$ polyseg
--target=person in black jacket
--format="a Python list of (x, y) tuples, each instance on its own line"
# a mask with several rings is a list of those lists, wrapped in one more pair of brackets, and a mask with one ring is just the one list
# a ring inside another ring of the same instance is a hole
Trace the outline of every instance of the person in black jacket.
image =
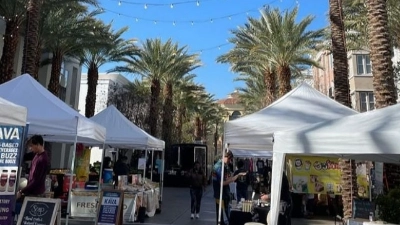
[(125, 175), (129, 175), (129, 170), (130, 170), (128, 165), (127, 164), (127, 157), (125, 156), (121, 156), (117, 162), (115, 164), (113, 168), (114, 175), (115, 186), (118, 186), (118, 176)]
[(189, 171), (188, 177), (189, 175), (190, 184), (191, 206), (191, 218), (192, 220), (196, 214), (196, 219), (200, 218), (199, 217), (200, 208), (202, 196), (204, 191), (206, 187), (206, 175), (199, 162), (195, 161), (193, 168)]

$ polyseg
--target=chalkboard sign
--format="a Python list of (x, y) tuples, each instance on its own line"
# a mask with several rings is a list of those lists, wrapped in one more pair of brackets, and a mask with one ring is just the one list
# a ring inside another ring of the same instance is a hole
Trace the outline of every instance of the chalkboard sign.
[(369, 219), (370, 213), (373, 212), (374, 214), (375, 210), (375, 204), (372, 202), (371, 202), (364, 200), (354, 199), (353, 202), (353, 218), (368, 219)]
[(96, 221), (96, 225), (117, 225), (122, 224), (123, 214), (123, 208), (122, 210), (123, 204), (124, 194), (122, 191), (114, 190), (109, 190), (105, 191), (102, 191), (98, 207)]
[(60, 214), (61, 208), (61, 200), (59, 199), (37, 198), (33, 197), (26, 197), (24, 200), (18, 220), (17, 225), (37, 224), (44, 225), (54, 225), (57, 221), (57, 224), (61, 224), (61, 218)]

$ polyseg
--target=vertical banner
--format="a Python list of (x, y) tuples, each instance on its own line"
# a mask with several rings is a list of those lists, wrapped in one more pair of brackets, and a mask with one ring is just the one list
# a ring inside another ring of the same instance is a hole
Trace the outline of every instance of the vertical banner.
[(376, 195), (382, 194), (384, 189), (383, 177), (384, 165), (383, 163), (379, 162), (375, 162), (374, 171), (374, 191)]
[(88, 147), (84, 147), (82, 144), (78, 144), (77, 147), (76, 152), (75, 165), (75, 169), (76, 177), (78, 182), (85, 182), (88, 180), (90, 164), (90, 157), (91, 151)]
[(21, 154), (23, 135), (23, 127), (19, 126), (6, 126), (0, 125), (0, 224), (12, 224), (13, 222), (12, 213), (14, 209), (15, 198), (16, 184), (18, 173), (19, 165)]

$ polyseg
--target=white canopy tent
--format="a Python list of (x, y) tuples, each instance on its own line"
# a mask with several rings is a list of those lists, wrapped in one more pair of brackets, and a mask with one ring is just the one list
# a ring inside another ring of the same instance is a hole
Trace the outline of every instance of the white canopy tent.
[[(55, 96), (46, 89), (32, 77), (28, 74), (24, 74), (0, 85), (0, 96), (19, 105), (24, 106), (28, 109), (27, 119), (29, 123), (28, 135), (33, 135), (38, 134), (43, 136), (44, 140), (49, 142), (70, 143), (74, 143), (74, 151), (72, 152), (71, 179), (74, 172), (73, 163), (75, 159), (76, 143), (93, 144), (104, 144), (106, 133), (106, 129), (78, 113), (78, 112)], [(69, 191), (69, 199), (71, 196), (72, 182), (70, 182)], [(68, 201), (67, 212), (70, 213), (70, 207), (71, 201)], [(65, 223), (68, 224), (69, 215)]]
[(32, 77), (28, 74), (24, 74), (0, 85), (0, 97), (8, 100), (25, 107), (28, 109), (28, 118), (29, 126), (28, 135), (38, 134), (43, 135), (44, 139), (50, 142), (73, 143), (75, 142), (89, 144), (100, 144), (104, 143), (106, 135), (106, 129), (83, 116), (51, 93), (46, 89)]
[(313, 124), (355, 114), (357, 112), (333, 100), (316, 90), (306, 83), (303, 83), (267, 107), (259, 111), (235, 120), (231, 121), (225, 123), (225, 143), (229, 143), (229, 150), (237, 149), (242, 150), (265, 150), (272, 151), (273, 141), (273, 133), (280, 130), (286, 130)]
[(107, 128), (106, 140), (105, 143), (113, 147), (118, 148), (143, 149), (147, 149), (162, 150), (165, 148), (165, 142), (154, 137), (144, 131), (128, 120), (115, 106), (111, 105), (91, 118), (90, 119), (95, 122)]
[(400, 139), (400, 105), (396, 105), (356, 115), (350, 116), (297, 129), (285, 131), (276, 132), (274, 136), (275, 140), (273, 152), (273, 167), (272, 172), (274, 175), (272, 180), (271, 205), (271, 225), (277, 225), (278, 208), (280, 196), (280, 190), (285, 159), (286, 154), (316, 155), (356, 159), (392, 163), (400, 163), (400, 148), (398, 142)]
[(24, 126), (26, 125), (27, 117), (27, 111), (26, 107), (20, 106), (6, 100), (2, 98), (0, 98), (0, 124), (7, 125), (11, 125)]

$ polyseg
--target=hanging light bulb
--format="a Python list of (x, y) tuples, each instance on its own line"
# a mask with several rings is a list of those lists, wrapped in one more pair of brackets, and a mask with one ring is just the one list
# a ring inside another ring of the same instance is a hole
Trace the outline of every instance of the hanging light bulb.
[(135, 18), (135, 21), (138, 22), (138, 18)]
[(118, 6), (122, 6), (120, 5), (122, 4), (120, 0), (118, 3)]
[(122, 16), (120, 15), (122, 14), (118, 13), (118, 17)]
[(170, 8), (173, 9), (174, 7), (173, 3), (172, 5), (171, 3)]
[(228, 19), (231, 20), (231, 16), (229, 16)]
[(199, 0), (198, 2), (197, 0), (196, 5), (199, 6), (200, 4)]
[(191, 25), (194, 25), (194, 23), (195, 22), (191, 21)]
[(174, 20), (173, 22), (173, 26), (177, 25), (176, 24)]
[(213, 19), (211, 19), (210, 22), (213, 23)]
[(218, 46), (218, 50), (222, 49), (221, 48), (221, 46)]
[(147, 9), (148, 8), (146, 3), (144, 6), (144, 9)]
[(157, 23), (156, 19), (154, 22), (155, 26)]

